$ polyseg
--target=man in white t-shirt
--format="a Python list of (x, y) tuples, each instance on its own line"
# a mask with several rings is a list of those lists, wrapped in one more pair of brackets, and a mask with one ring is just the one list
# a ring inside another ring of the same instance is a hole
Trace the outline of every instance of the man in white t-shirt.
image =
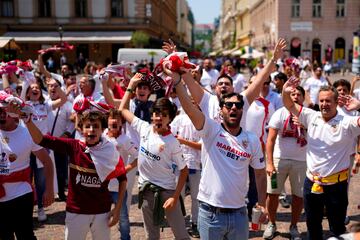
[(306, 97), (307, 103), (309, 108), (311, 108), (315, 110), (319, 110), (319, 106), (318, 95), (319, 91), (322, 86), (326, 86), (331, 85), (328, 79), (323, 76), (322, 75), (322, 68), (320, 67), (316, 67), (313, 72), (313, 76), (306, 80), (304, 87), (305, 90), (307, 95)]
[[(221, 121), (220, 111), (219, 104), (219, 100), (223, 94), (230, 93), (234, 92), (232, 78), (225, 74), (219, 77), (216, 82), (215, 89), (215, 95), (211, 94), (205, 90), (191, 77), (184, 76), (183, 78), (194, 100), (200, 107), (203, 113), (208, 117), (215, 120), (220, 123)], [(243, 109), (244, 115), (241, 121), (241, 126), (244, 127), (245, 121), (245, 116), (248, 108), (251, 103), (259, 96), (261, 88), (263, 84), (268, 78), (276, 63), (281, 56), (282, 58), (283, 50), (286, 46), (286, 40), (280, 39), (276, 45), (272, 58), (265, 66), (256, 76), (252, 84), (248, 86), (246, 90), (241, 93), (243, 97), (244, 104)]]
[(0, 102), (0, 147), (1, 151), (0, 168), (0, 239), (13, 239), (15, 233), (16, 239), (36, 239), (33, 230), (33, 195), (30, 177), (30, 153), (33, 152), (36, 157), (43, 163), (46, 180), (46, 188), (43, 199), (43, 203), (46, 208), (54, 202), (53, 181), (53, 166), (46, 150), (35, 144), (32, 139), (27, 129), (23, 126), (19, 124), (19, 118), (14, 116), (10, 116), (6, 109), (8, 103)]
[(206, 58), (203, 62), (203, 69), (200, 81), (201, 85), (210, 92), (212, 92), (212, 89), (215, 87), (216, 81), (219, 76), (219, 72), (215, 69), (212, 66), (212, 61), (210, 58)]
[(322, 222), (325, 206), (327, 211), (327, 216), (331, 232), (336, 236), (343, 234), (346, 230), (344, 222), (348, 203), (347, 189), (348, 187), (348, 169), (351, 168), (349, 158), (353, 150), (354, 139), (360, 134), (359, 117), (340, 116), (337, 111), (337, 106), (338, 94), (335, 88), (325, 86), (321, 87), (318, 95), (320, 112), (317, 112), (307, 108), (302, 108), (291, 100), (290, 94), (299, 84), (299, 79), (290, 79), (284, 86), (282, 93), (284, 105), (290, 112), (298, 117), (300, 122), (307, 130), (307, 148), (306, 155), (307, 169), (304, 187), (304, 203), (308, 233), (308, 239), (322, 239)]
[[(291, 239), (297, 240), (301, 239), (298, 231), (297, 226), (303, 207), (303, 187), (306, 169), (306, 148), (305, 129), (301, 126), (297, 124), (296, 120), (284, 106), (275, 112), (271, 118), (269, 125), (269, 131), (266, 149), (267, 155), (267, 173), (269, 176), (267, 179), (267, 194), (268, 192), (267, 206), (270, 221), (265, 230), (263, 235), (264, 239), (270, 239), (274, 238), (276, 230), (276, 212), (278, 207), (279, 195), (283, 189), (285, 181), (289, 177), (291, 186), (292, 198), (291, 206), (292, 214), (290, 228)], [(304, 89), (298, 85), (296, 90), (291, 93), (291, 99), (296, 103), (302, 105), (304, 101), (305, 93)], [(275, 187), (271, 185), (271, 177), (276, 173), (274, 177), (277, 183)]]
[[(185, 111), (189, 116), (194, 126), (199, 132), (203, 142), (201, 153), (201, 159), (203, 168), (200, 182), (198, 198), (199, 202), (199, 209), (198, 226), (201, 238), (205, 240), (212, 239), (248, 239), (248, 219), (245, 200), (248, 187), (248, 168), (250, 164), (255, 170), (256, 179), (258, 187), (259, 201), (259, 207), (264, 210), (266, 181), (264, 163), (260, 160), (263, 156), (259, 139), (253, 133), (241, 130), (240, 123), (243, 111), (243, 98), (240, 94), (232, 93), (222, 95), (219, 106), (222, 119), (221, 124), (211, 119), (207, 116), (199, 109), (193, 105), (183, 85), (181, 84), (179, 75), (175, 73), (169, 73), (177, 84), (175, 84), (176, 90), (182, 106)], [(185, 78), (191, 77), (190, 72), (181, 75)], [(263, 213), (260, 221), (264, 220), (265, 216)]]

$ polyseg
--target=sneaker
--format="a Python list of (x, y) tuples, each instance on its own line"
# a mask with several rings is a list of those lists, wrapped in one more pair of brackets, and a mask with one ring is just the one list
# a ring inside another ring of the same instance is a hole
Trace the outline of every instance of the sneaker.
[(290, 239), (293, 240), (301, 240), (301, 236), (298, 230), (296, 225), (292, 225), (291, 227), (290, 225), (290, 237), (291, 235)]
[(47, 216), (46, 216), (44, 208), (40, 208), (39, 210), (38, 208), (38, 221), (41, 222), (45, 221), (47, 220)]
[(191, 228), (188, 229), (188, 232), (191, 237), (196, 238), (200, 238), (200, 235), (198, 231), (197, 224), (193, 223), (190, 225), (192, 225)]
[(279, 201), (283, 208), (290, 208), (290, 204), (288, 200), (285, 198), (280, 198)]
[(266, 228), (263, 234), (263, 238), (266, 239), (272, 239), (275, 237), (276, 229), (276, 225), (271, 223), (270, 223), (268, 224), (267, 224)]

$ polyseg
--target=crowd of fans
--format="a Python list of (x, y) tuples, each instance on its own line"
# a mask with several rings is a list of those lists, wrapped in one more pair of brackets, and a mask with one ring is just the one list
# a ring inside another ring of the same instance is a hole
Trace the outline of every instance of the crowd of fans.
[[(267, 223), (263, 235), (264, 239), (273, 239), (276, 233), (276, 215), (279, 202), (286, 208), (291, 207), (291, 221), (289, 227), (290, 239), (302, 239), (297, 224), (304, 208), (309, 239), (322, 239), (322, 218), (327, 215), (332, 236), (356, 240), (356, 233), (345, 234), (347, 222), (348, 188), (351, 174), (356, 172), (360, 164), (359, 117), (360, 91), (356, 86), (360, 78), (355, 76), (351, 82), (344, 79), (330, 79), (328, 62), (323, 67), (306, 59), (284, 58), (285, 41), (280, 38), (269, 60), (249, 70), (249, 77), (240, 71), (246, 70), (244, 64), (227, 59), (222, 62), (218, 71), (212, 58), (202, 59), (196, 67), (183, 61), (176, 69), (171, 59), (160, 64), (160, 78), (153, 71), (153, 65), (128, 63), (105, 65), (81, 61), (81, 74), (77, 74), (62, 52), (60, 60), (61, 68), (56, 72), (53, 59), (46, 53), (40, 53), (36, 60), (27, 62), (30, 67), (25, 69), (15, 62), (16, 71), (2, 71), (2, 89), (0, 93), (0, 135), (1, 139), (0, 184), (0, 239), (36, 239), (33, 230), (33, 203), (37, 204), (38, 221), (42, 222), (48, 220), (44, 208), (51, 207), (55, 195), (58, 201), (66, 201), (65, 239), (84, 239), (90, 230), (93, 239), (110, 239), (110, 227), (118, 223), (121, 239), (131, 239), (129, 211), (135, 179), (138, 171), (139, 205), (143, 215), (146, 239), (160, 239), (160, 228), (169, 225), (176, 239), (190, 239), (189, 235), (200, 239), (248, 239), (249, 224)], [(183, 199), (188, 193), (191, 198), (191, 227), (186, 228)], [(164, 43), (163, 49), (172, 56), (179, 57), (174, 43)], [(291, 192), (285, 192), (284, 186), (286, 179), (290, 180)], [(257, 212), (261, 214), (254, 219)]]

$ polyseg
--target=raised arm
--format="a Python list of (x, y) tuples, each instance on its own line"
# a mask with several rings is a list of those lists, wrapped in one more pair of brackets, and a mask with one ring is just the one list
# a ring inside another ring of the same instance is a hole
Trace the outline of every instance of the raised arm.
[(299, 116), (300, 112), (300, 105), (297, 104), (293, 102), (290, 96), (291, 92), (295, 90), (298, 85), (300, 84), (300, 80), (298, 78), (292, 77), (288, 79), (288, 81), (283, 85), (282, 95), (284, 107), (286, 107), (288, 111), (289, 111), (296, 116)]
[(137, 73), (131, 78), (131, 79), (121, 102), (119, 109), (121, 112), (126, 121), (131, 124), (135, 116), (134, 115), (130, 110), (129, 112), (129, 104), (131, 96), (131, 95), (135, 89), (139, 81), (141, 81), (142, 75), (143, 74)]
[[(190, 118), (194, 126), (197, 130), (201, 130), (203, 128), (205, 121), (205, 117), (203, 113), (192, 103), (190, 97), (189, 97), (185, 88), (181, 81), (179, 74), (173, 72), (172, 76), (175, 82), (175, 84), (176, 92), (183, 108), (186, 113)], [(191, 72), (186, 72), (186, 73), (182, 75), (185, 82), (187, 81), (185, 80), (195, 82), (190, 73)]]
[(273, 56), (271, 59), (260, 72), (256, 75), (255, 79), (252, 84), (249, 85), (247, 89), (243, 92), (243, 94), (247, 99), (250, 105), (259, 95), (264, 82), (268, 79), (270, 75), (273, 70), (278, 59), (282, 57), (283, 53), (283, 51), (286, 47), (286, 41), (283, 39), (279, 39), (275, 47), (274, 54), (273, 52)]
[[(115, 107), (119, 107), (121, 102), (121, 100), (117, 99), (114, 98), (113, 94), (110, 89), (109, 86), (109, 82), (113, 83), (112, 79), (112, 74), (109, 74), (107, 80), (106, 78), (101, 80), (103, 91), (103, 95), (107, 104), (111, 105)], [(111, 84), (113, 85), (115, 84)]]
[(46, 76), (44, 77), (51, 78), (51, 75), (49, 71), (47, 70), (46, 69), (44, 65), (43, 58), (43, 54), (39, 54), (38, 57), (38, 66), (41, 73), (45, 75)]
[(353, 78), (351, 82), (351, 84), (350, 95), (351, 95), (353, 96), (356, 85), (357, 82), (360, 81), (360, 77), (359, 75), (354, 77)]
[(55, 90), (58, 94), (59, 98), (55, 100), (52, 101), (52, 109), (54, 110), (58, 108), (59, 107), (63, 106), (67, 101), (67, 97), (66, 93), (62, 90), (60, 86), (57, 86)]

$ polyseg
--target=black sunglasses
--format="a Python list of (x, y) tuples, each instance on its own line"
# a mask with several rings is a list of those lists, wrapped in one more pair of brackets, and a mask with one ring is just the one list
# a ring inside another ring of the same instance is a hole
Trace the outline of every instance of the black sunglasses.
[(225, 102), (224, 105), (227, 109), (231, 109), (233, 106), (234, 104), (237, 109), (241, 109), (243, 107), (243, 103), (241, 102)]

